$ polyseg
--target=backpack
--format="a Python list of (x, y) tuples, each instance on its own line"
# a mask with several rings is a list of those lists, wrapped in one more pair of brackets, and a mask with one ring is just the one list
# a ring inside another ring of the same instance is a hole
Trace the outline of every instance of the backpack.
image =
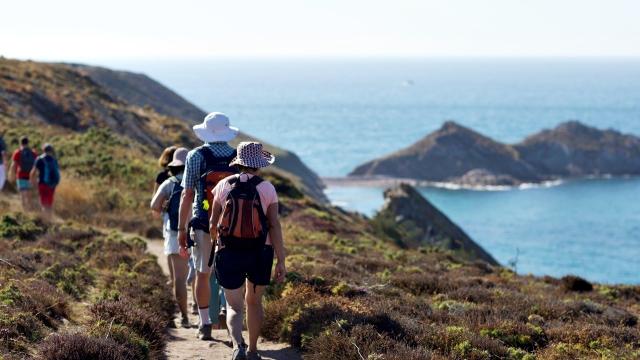
[(257, 186), (264, 180), (257, 176), (254, 176), (246, 182), (240, 182), (240, 174), (228, 180), (231, 188), (224, 203), (222, 213), (218, 222), (217, 227), (218, 236), (224, 246), (234, 249), (247, 250), (253, 250), (262, 248), (265, 244), (269, 228), (267, 217), (263, 210)]
[(30, 148), (26, 147), (21, 150), (20, 155), (20, 171), (25, 172), (30, 172), (35, 164), (35, 160), (36, 160), (33, 152)]
[(174, 184), (172, 190), (171, 194), (168, 201), (167, 207), (167, 211), (169, 218), (170, 230), (174, 231), (178, 231), (179, 213), (180, 207), (181, 195), (183, 188), (181, 185), (179, 180), (174, 176), (168, 179)]
[(43, 163), (43, 169), (42, 180), (43, 184), (51, 187), (55, 187), (59, 184), (60, 180), (60, 176), (59, 167), (56, 159), (43, 153), (39, 158)]
[(198, 150), (205, 160), (205, 167), (206, 171), (201, 175), (200, 179), (205, 195), (203, 203), (199, 205), (201, 210), (207, 213), (206, 230), (208, 233), (208, 219), (210, 219), (213, 208), (213, 193), (212, 191), (217, 184), (223, 179), (238, 173), (237, 169), (234, 167), (230, 167), (229, 164), (236, 156), (237, 152), (235, 150), (231, 156), (222, 158), (214, 155), (213, 150), (206, 146), (201, 146)]

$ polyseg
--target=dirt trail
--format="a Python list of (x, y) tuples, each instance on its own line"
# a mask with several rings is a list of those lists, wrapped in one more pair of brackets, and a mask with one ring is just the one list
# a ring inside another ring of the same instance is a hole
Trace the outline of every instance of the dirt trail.
[[(230, 346), (230, 340), (227, 334), (226, 330), (214, 330), (213, 333), (214, 340), (209, 342), (196, 339), (196, 328), (188, 329), (178, 328), (176, 329), (169, 329), (169, 339), (167, 344), (166, 353), (168, 359), (193, 360), (208, 359), (231, 359), (232, 350)], [(261, 356), (266, 360), (297, 360), (301, 359), (300, 355), (292, 348), (288, 344), (269, 342), (271, 341), (260, 340), (258, 346)], [(163, 253), (163, 245), (162, 241), (150, 240), (148, 243), (148, 251), (157, 256), (164, 273), (168, 274), (166, 259)], [(190, 319), (193, 325), (197, 323), (197, 316), (191, 315)], [(179, 317), (176, 317), (176, 323), (179, 324)], [(245, 339), (248, 339), (248, 334), (245, 332)]]

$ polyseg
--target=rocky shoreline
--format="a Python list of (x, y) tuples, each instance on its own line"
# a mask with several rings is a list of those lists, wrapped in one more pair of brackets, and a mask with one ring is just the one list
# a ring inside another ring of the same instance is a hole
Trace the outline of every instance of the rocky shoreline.
[(640, 138), (612, 130), (600, 130), (575, 121), (563, 123), (551, 130), (545, 130), (528, 137), (517, 145), (503, 144), (449, 120), (439, 129), (407, 148), (360, 165), (348, 175), (357, 182), (396, 179), (422, 186), (429, 186), (483, 190), (494, 190), (556, 185), (564, 180), (594, 177), (640, 176)]

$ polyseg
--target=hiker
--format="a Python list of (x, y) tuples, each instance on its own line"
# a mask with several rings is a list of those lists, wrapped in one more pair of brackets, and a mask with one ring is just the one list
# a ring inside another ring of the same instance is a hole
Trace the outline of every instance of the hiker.
[(224, 318), (225, 314), (220, 308), (220, 289), (215, 276), (211, 276), (211, 267), (208, 262), (212, 247), (211, 237), (209, 233), (209, 222), (212, 199), (212, 190), (219, 180), (236, 173), (236, 169), (229, 166), (230, 161), (236, 156), (235, 149), (226, 144), (238, 135), (238, 129), (230, 126), (228, 117), (221, 113), (210, 113), (204, 118), (203, 123), (194, 126), (193, 129), (196, 136), (203, 141), (203, 145), (189, 152), (186, 161), (185, 171), (182, 182), (183, 189), (178, 230), (178, 238), (180, 246), (180, 254), (185, 258), (189, 256), (187, 248), (191, 247), (191, 255), (196, 269), (195, 288), (200, 323), (198, 329), (198, 338), (205, 340), (211, 340), (212, 319), (219, 325)]
[[(257, 351), (257, 341), (262, 325), (263, 315), (262, 298), (265, 288), (270, 282), (274, 251), (277, 259), (274, 276), (274, 281), (283, 282), (286, 272), (283, 239), (281, 227), (278, 216), (278, 197), (273, 185), (258, 176), (258, 170), (274, 163), (275, 157), (264, 150), (262, 144), (255, 142), (241, 142), (237, 149), (237, 156), (230, 164), (237, 166), (240, 173), (223, 179), (213, 190), (214, 198), (212, 215), (210, 219), (210, 231), (216, 235), (216, 251), (213, 258), (215, 274), (224, 291), (228, 307), (227, 312), (227, 326), (231, 334), (233, 345), (233, 360), (257, 360), (261, 358)], [(242, 334), (244, 305), (246, 301), (247, 308), (247, 325), (249, 333), (249, 344), (247, 352)]]
[(42, 146), (43, 154), (37, 157), (34, 165), (30, 173), (30, 179), (33, 186), (38, 188), (40, 202), (41, 208), (47, 219), (52, 219), (53, 215), (53, 205), (55, 190), (61, 179), (59, 167), (55, 154), (53, 146), (47, 143)]
[(180, 200), (182, 192), (182, 181), (188, 149), (184, 148), (178, 148), (174, 151), (172, 161), (167, 164), (167, 167), (171, 176), (160, 184), (151, 202), (150, 206), (153, 211), (157, 213), (162, 213), (163, 219), (164, 254), (167, 256), (168, 260), (174, 294), (180, 310), (181, 316), (181, 326), (188, 329), (190, 326), (188, 314), (187, 297), (187, 276), (189, 269), (188, 260), (179, 256), (178, 233), (178, 220), (179, 216)]
[[(163, 169), (156, 175), (152, 196), (156, 194), (159, 187), (166, 180), (171, 177), (168, 165), (173, 159), (174, 154), (178, 146), (170, 146), (164, 149), (158, 160), (158, 166)], [(170, 273), (169, 282), (173, 287), (172, 280), (174, 276), (172, 272), (173, 269), (167, 257), (167, 263)], [(163, 236), (164, 234), (164, 220), (163, 222)]]
[(5, 164), (7, 163), (7, 159), (6, 154), (7, 148), (2, 135), (0, 135), (0, 192), (1, 192), (4, 186), (6, 179), (7, 174), (6, 173)]
[(25, 136), (20, 139), (20, 147), (12, 154), (12, 161), (9, 172), (11, 175), (15, 174), (16, 180), (16, 186), (20, 193), (22, 202), (23, 210), (27, 211), (33, 209), (32, 198), (32, 187), (30, 183), (30, 174), (38, 154), (29, 147), (29, 138)]

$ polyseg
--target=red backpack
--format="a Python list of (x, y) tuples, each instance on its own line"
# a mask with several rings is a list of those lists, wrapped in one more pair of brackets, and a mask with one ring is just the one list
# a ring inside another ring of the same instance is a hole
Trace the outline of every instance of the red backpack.
[(234, 167), (230, 167), (229, 164), (236, 156), (237, 152), (235, 151), (228, 157), (216, 157), (211, 149), (206, 145), (199, 148), (198, 150), (205, 160), (205, 171), (200, 178), (200, 179), (205, 195), (203, 203), (199, 205), (200, 209), (207, 212), (207, 224), (213, 209), (213, 189), (222, 179), (238, 173), (237, 169)]
[(240, 174), (228, 180), (231, 188), (224, 202), (222, 213), (218, 222), (217, 227), (218, 236), (223, 245), (232, 249), (247, 250), (254, 250), (262, 248), (265, 244), (269, 228), (267, 216), (264, 212), (257, 187), (264, 180), (257, 176), (254, 176), (245, 182), (240, 181)]

